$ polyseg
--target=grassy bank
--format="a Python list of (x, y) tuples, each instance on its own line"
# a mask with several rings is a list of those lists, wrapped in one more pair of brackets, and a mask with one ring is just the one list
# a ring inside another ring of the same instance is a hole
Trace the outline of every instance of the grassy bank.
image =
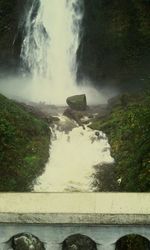
[(48, 158), (49, 154), (50, 131), (49, 130), (48, 124), (41, 119), (30, 113), (22, 108), (18, 104), (13, 101), (8, 99), (2, 95), (0, 95), (0, 147), (0, 191), (30, 191), (32, 187), (33, 180), (42, 173), (45, 164)]
[[(111, 184), (109, 182), (107, 191), (114, 191), (117, 187), (117, 191), (142, 192), (150, 191), (150, 91), (148, 91), (143, 93), (135, 95), (123, 95), (110, 102), (109, 107), (112, 109), (109, 115), (103, 119), (95, 119), (90, 127), (94, 129), (102, 130), (107, 134), (111, 148), (111, 153), (115, 161), (114, 167), (110, 170), (114, 173), (113, 185), (116, 184), (114, 189), (110, 190)], [(99, 168), (94, 176), (99, 177), (100, 168)], [(102, 191), (97, 181), (97, 190)]]

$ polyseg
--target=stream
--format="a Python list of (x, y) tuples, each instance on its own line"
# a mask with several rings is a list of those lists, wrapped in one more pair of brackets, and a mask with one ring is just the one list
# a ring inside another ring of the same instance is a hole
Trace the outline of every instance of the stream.
[[(88, 125), (80, 126), (77, 125), (76, 122), (62, 115), (59, 115), (59, 122), (52, 127), (54, 128), (50, 128), (52, 133), (50, 149), (50, 157), (45, 167), (45, 171), (36, 181), (34, 188), (35, 193), (36, 192), (92, 192), (92, 185), (93, 179), (92, 175), (94, 172), (94, 166), (98, 164), (108, 163), (112, 163), (113, 159), (110, 154), (110, 147), (107, 139), (104, 133), (99, 131), (95, 131), (89, 128)], [(84, 119), (87, 120), (86, 116)]]

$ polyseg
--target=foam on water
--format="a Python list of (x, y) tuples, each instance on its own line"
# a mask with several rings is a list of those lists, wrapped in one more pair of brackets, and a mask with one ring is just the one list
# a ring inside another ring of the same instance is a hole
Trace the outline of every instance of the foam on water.
[[(85, 126), (85, 130), (81, 125), (80, 127), (76, 126), (70, 131), (67, 133), (57, 128), (60, 126), (55, 126), (52, 130), (52, 142), (50, 148), (50, 158), (46, 166), (45, 171), (43, 175), (37, 179), (36, 185), (34, 187), (34, 191), (38, 192), (53, 192), (76, 191), (92, 191), (91, 184), (93, 180), (91, 175), (94, 171), (93, 166), (105, 162), (109, 163), (114, 162), (110, 154), (110, 147), (107, 140), (106, 135), (99, 131), (99, 136), (95, 135), (95, 131)], [(67, 118), (63, 118), (60, 122), (64, 122)]]

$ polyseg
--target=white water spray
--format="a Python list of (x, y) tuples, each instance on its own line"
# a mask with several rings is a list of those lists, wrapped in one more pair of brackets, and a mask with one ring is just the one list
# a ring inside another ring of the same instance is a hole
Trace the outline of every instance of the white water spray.
[[(96, 90), (91, 87), (78, 87), (76, 82), (77, 64), (77, 52), (80, 41), (80, 31), (83, 13), (82, 0), (34, 0), (26, 19), (25, 32), (26, 33), (22, 47), (21, 53), (21, 57), (25, 66), (30, 70), (32, 78), (29, 88), (28, 96), (30, 100), (37, 101), (44, 101), (53, 104), (64, 104), (67, 97), (71, 95), (79, 94), (83, 93), (87, 95), (88, 104), (93, 103), (93, 100), (101, 104), (105, 100)], [(44, 192), (51, 191), (55, 192), (70, 191), (92, 191), (91, 186), (92, 178), (90, 177), (94, 171), (93, 166), (99, 163), (108, 162), (112, 162), (113, 160), (110, 155), (109, 147), (106, 136), (99, 140), (94, 131), (87, 127), (85, 130), (81, 127), (74, 126), (67, 134), (64, 131), (67, 125), (66, 119), (61, 131), (57, 126), (52, 132), (52, 142), (50, 150), (50, 158), (46, 166), (43, 175), (37, 179), (37, 183), (34, 187), (34, 191), (40, 191)], [(62, 120), (60, 120), (62, 127)]]
[[(63, 116), (59, 116), (60, 121), (59, 124), (52, 129), (52, 134), (50, 150), (50, 157), (48, 163), (46, 164), (45, 171), (42, 176), (37, 179), (34, 187), (34, 191), (39, 192), (70, 192), (74, 191), (87, 192), (93, 192), (92, 186), (93, 178), (92, 174), (95, 172), (94, 167), (95, 165), (105, 163), (113, 163), (113, 159), (110, 154), (110, 147), (108, 143), (107, 139), (104, 133), (93, 130), (85, 126), (85, 129), (81, 126), (74, 125), (72, 121), (67, 118)], [(64, 125), (67, 129), (68, 125), (70, 127), (74, 126), (74, 128), (66, 133), (64, 130)], [(96, 131), (99, 135), (96, 135)]]
[(28, 68), (31, 73), (31, 81), (26, 91), (28, 98), (33, 101), (42, 101), (58, 105), (64, 105), (67, 97), (76, 94), (86, 94), (87, 96), (88, 104), (97, 104), (106, 102), (106, 98), (86, 82), (82, 83), (82, 87), (77, 85), (76, 76), (78, 66), (77, 63), (77, 52), (80, 42), (81, 26), (83, 14), (83, 0), (34, 0), (26, 18), (25, 27), (25, 36), (22, 47), (21, 54), (22, 61), (25, 68)]
[(31, 72), (33, 78), (32, 83), (33, 90), (31, 94), (34, 95), (35, 99), (39, 97), (46, 101), (48, 100), (56, 104), (61, 104), (65, 102), (66, 97), (72, 94), (76, 94), (80, 92), (76, 85), (76, 76), (77, 68), (76, 55), (80, 39), (79, 35), (80, 31), (80, 26), (83, 14), (81, 6), (82, 0), (40, 0), (37, 14), (33, 17), (37, 4), (38, 0), (35, 0), (32, 5), (27, 17), (25, 28), (26, 34), (22, 47), (21, 54), (24, 64)]

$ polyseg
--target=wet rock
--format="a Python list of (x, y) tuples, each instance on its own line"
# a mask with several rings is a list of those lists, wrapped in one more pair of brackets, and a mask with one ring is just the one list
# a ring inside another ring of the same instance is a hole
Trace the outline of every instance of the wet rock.
[(58, 122), (60, 120), (59, 117), (55, 116), (51, 116), (51, 121), (54, 122)]
[(85, 124), (88, 124), (89, 123), (91, 119), (87, 116), (85, 116), (81, 118), (81, 122)]
[(57, 129), (60, 131), (64, 131), (66, 133), (70, 132), (71, 130), (77, 126), (77, 124), (73, 121), (75, 120), (68, 119), (68, 117), (65, 118), (64, 116), (64, 118), (62, 117), (57, 124)]
[(99, 140), (104, 139), (105, 139), (105, 138), (104, 134), (100, 133), (102, 132), (96, 131), (95, 134)]
[(32, 235), (27, 233), (22, 233), (24, 234), (20, 234), (13, 237), (12, 242), (12, 248), (15, 250), (45, 250), (44, 244), (36, 237)]
[(100, 134), (98, 131), (97, 132), (96, 130), (95, 134), (98, 138)]
[(68, 108), (64, 111), (63, 115), (69, 118), (70, 119), (71, 119), (75, 120), (75, 116), (73, 110), (69, 108)]
[(64, 111), (63, 115), (69, 118), (70, 119), (74, 120), (80, 127), (82, 124), (81, 120), (79, 119), (81, 118), (80, 115), (81, 114), (79, 114), (75, 111), (70, 108), (68, 108)]
[(89, 114), (88, 117), (89, 119), (93, 119), (94, 117), (94, 115), (93, 114)]
[(78, 110), (83, 111), (87, 109), (87, 106), (86, 95), (84, 94), (80, 95), (76, 95), (69, 97), (68, 97), (66, 101), (69, 107), (74, 110)]

